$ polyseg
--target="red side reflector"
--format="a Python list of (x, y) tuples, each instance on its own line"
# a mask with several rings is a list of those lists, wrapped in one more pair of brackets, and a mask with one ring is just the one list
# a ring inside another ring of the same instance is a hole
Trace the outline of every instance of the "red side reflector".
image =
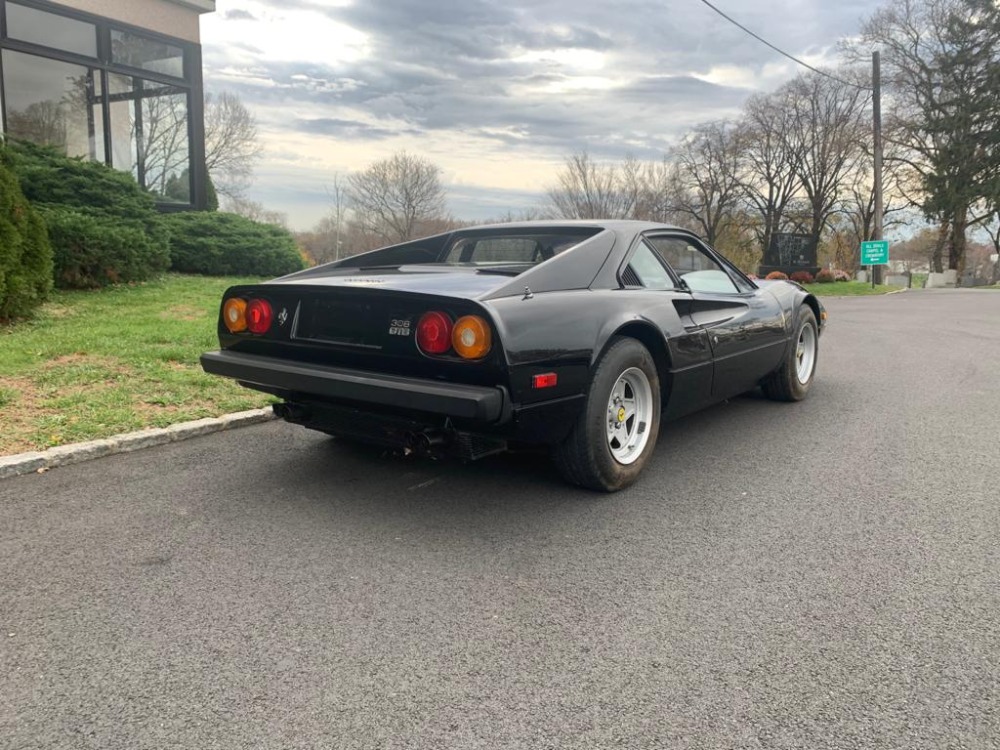
[(544, 373), (542, 374), (537, 374), (532, 377), (532, 388), (537, 389), (553, 387), (557, 385), (557, 373)]

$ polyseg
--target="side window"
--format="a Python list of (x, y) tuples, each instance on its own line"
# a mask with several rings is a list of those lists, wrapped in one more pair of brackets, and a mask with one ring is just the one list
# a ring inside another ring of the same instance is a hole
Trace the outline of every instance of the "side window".
[(626, 268), (622, 273), (622, 281), (628, 286), (659, 290), (676, 288), (675, 282), (652, 248), (645, 242), (641, 242), (633, 254)]
[(653, 237), (648, 239), (668, 264), (693, 292), (720, 293), (736, 294), (740, 291), (729, 275), (718, 262), (713, 259), (701, 248), (680, 237)]

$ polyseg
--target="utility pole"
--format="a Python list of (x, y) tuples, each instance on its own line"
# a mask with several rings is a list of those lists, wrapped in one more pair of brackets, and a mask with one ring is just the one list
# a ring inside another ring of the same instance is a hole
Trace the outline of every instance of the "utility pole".
[[(882, 164), (881, 99), (880, 51), (873, 51), (872, 55), (873, 115), (873, 130), (874, 134), (873, 145), (874, 180), (874, 240), (883, 240), (883, 189)], [(876, 268), (879, 276), (881, 276), (881, 266), (872, 266), (872, 281), (873, 289), (876, 282)]]

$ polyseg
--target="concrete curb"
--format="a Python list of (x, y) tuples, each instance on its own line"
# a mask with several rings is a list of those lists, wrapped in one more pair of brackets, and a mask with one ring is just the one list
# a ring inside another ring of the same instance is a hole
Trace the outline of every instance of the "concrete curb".
[(225, 430), (256, 424), (274, 419), (273, 410), (268, 408), (252, 410), (176, 424), (165, 428), (150, 429), (113, 436), (109, 438), (56, 447), (41, 452), (30, 452), (0, 457), (0, 479), (32, 473), (115, 454), (129, 452)]

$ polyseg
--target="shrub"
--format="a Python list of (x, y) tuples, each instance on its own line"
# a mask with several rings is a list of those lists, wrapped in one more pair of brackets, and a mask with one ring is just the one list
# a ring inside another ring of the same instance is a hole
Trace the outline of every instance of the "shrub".
[(54, 253), (54, 277), (57, 285), (66, 288), (92, 288), (114, 283), (144, 280), (152, 274), (166, 270), (168, 264), (165, 254), (161, 257), (159, 249), (152, 246), (148, 237), (138, 225), (126, 223), (116, 225), (103, 216), (95, 216), (76, 209), (63, 206), (47, 206), (42, 209), (46, 222)]
[(219, 211), (219, 201), (217, 192), (212, 178), (210, 174), (206, 173), (205, 190), (205, 194), (206, 210), (212, 212)]
[(81, 288), (96, 287), (119, 281), (143, 280), (166, 270), (169, 264), (168, 233), (152, 197), (142, 190), (131, 176), (100, 163), (65, 157), (50, 148), (28, 143), (15, 143), (10, 146), (11, 161), (27, 199), (42, 211), (49, 225), (49, 236), (55, 256), (54, 278), (57, 285)]
[(788, 275), (780, 271), (773, 271), (769, 273), (765, 276), (766, 280), (788, 280)]
[(812, 274), (806, 271), (796, 271), (791, 274), (790, 278), (791, 280), (801, 284), (808, 284), (813, 283), (814, 280)]
[(259, 223), (235, 214), (220, 212), (182, 212), (165, 217), (171, 231), (171, 257), (173, 270), (185, 273), (212, 275), (280, 276), (304, 268), (304, 263), (291, 234), (287, 230), (274, 225)]
[(816, 275), (814, 279), (815, 283), (834, 283), (834, 275), (832, 271), (827, 269), (821, 269)]
[(27, 316), (45, 300), (52, 286), (52, 252), (42, 219), (25, 198), (15, 175), (9, 166), (6, 149), (0, 146), (0, 321)]
[(839, 282), (847, 282), (852, 280), (851, 275), (847, 272), (836, 268), (833, 272), (834, 281)]

